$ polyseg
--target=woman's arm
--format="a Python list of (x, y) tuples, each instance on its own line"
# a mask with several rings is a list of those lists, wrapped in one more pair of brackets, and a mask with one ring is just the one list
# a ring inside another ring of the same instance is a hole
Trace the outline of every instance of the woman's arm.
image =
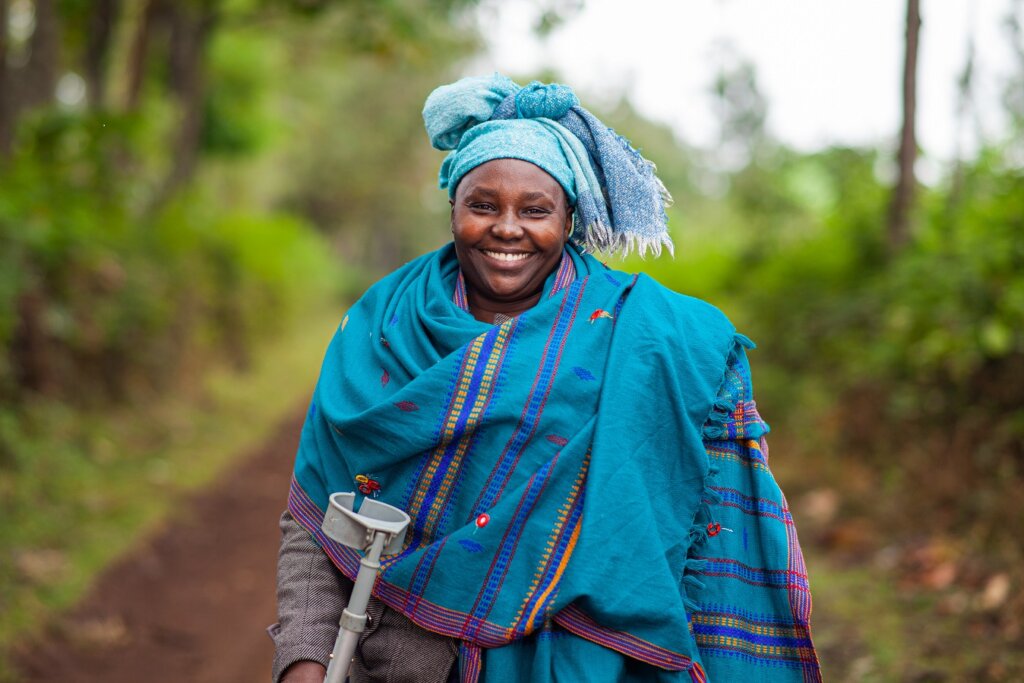
[[(320, 547), (313, 542), (308, 532), (287, 511), (281, 516), (282, 541), (279, 555), (277, 584), (279, 623), (270, 628), (276, 647), (273, 669), (273, 683), (322, 683), (337, 634), (340, 615), (350, 597), (352, 583), (337, 570)], [(457, 647), (454, 640), (419, 628), (407, 618), (371, 597), (367, 612), (371, 619), (360, 641), (360, 649), (351, 674), (351, 681), (366, 681), (385, 671), (389, 680), (403, 682), (445, 682), (454, 669)]]
[(352, 583), (340, 574), (322, 550), (313, 541), (308, 532), (295, 521), (289, 512), (285, 510), (280, 521), (282, 540), (279, 553), (277, 579), (277, 592), (279, 623), (272, 626), (270, 631), (275, 643), (275, 655), (273, 665), (273, 682), (278, 683), (322, 682), (337, 634), (340, 615), (350, 596)]

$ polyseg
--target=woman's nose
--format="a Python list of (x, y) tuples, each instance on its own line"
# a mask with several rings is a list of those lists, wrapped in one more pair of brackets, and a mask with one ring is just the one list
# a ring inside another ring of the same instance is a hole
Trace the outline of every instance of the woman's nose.
[(515, 214), (510, 212), (499, 215), (493, 229), (494, 234), (503, 239), (514, 239), (522, 236), (523, 230), (519, 223)]

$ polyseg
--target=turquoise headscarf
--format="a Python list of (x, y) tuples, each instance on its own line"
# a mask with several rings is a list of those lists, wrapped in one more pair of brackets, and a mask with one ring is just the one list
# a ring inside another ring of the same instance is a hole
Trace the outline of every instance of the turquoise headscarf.
[(470, 77), (436, 89), (426, 101), (422, 116), (433, 147), (451, 152), (440, 167), (439, 185), (453, 197), (458, 184), (464, 175), (481, 164), (499, 158), (523, 159), (541, 167), (560, 183), (575, 208), (576, 231), (573, 238), (583, 249), (628, 252), (636, 248), (642, 255), (649, 249), (658, 255), (663, 247), (673, 250), (664, 208), (672, 202), (669, 194), (654, 172), (654, 166), (617, 134), (580, 106), (577, 96), (565, 85), (534, 82), (523, 88), (499, 73), (486, 77)]
[(542, 119), (524, 119), (526, 120), (490, 121), (474, 127), (463, 136), (457, 149), (445, 159), (440, 174), (440, 188), (448, 190), (450, 198), (454, 198), (456, 189), (461, 179), (470, 171), (488, 161), (504, 158), (520, 159), (535, 164), (557, 180), (567, 195), (570, 205), (575, 205), (577, 200), (576, 176), (562, 147), (559, 136)]

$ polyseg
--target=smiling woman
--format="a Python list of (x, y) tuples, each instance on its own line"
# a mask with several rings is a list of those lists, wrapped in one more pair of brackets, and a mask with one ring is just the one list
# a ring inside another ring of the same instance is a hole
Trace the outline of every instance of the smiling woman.
[(401, 551), (384, 559), (348, 680), (438, 683), (488, 681), (819, 681), (820, 676), (809, 630), (810, 597), (806, 571), (787, 505), (768, 468), (764, 424), (754, 405), (745, 350), (754, 347), (715, 307), (665, 289), (649, 278), (608, 268), (586, 252), (671, 249), (663, 212), (668, 196), (648, 161), (583, 108), (567, 86), (533, 84), (522, 88), (500, 75), (465, 80), (436, 90), (425, 103), (424, 120), (434, 147), (451, 151), (441, 167), (440, 186), (450, 194), (453, 243), (408, 264), (373, 286), (345, 315), (327, 353), (301, 437), (286, 511), (278, 570), (279, 623), (270, 628), (276, 645), (274, 681), (321, 683), (361, 555), (331, 539), (319, 528), (331, 493), (353, 490), (404, 510), (412, 519)]

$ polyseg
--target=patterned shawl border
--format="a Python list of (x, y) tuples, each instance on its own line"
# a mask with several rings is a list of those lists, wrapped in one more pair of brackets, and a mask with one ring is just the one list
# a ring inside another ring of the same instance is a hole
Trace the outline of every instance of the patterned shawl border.
[[(802, 550), (798, 540), (795, 524), (786, 524), (786, 531), (788, 546), (788, 566), (791, 574), (805, 576), (805, 588), (801, 590), (791, 585), (788, 591), (791, 613), (795, 622), (803, 631), (807, 639), (810, 640), (810, 621), (812, 602), (808, 584), (806, 580), (807, 572)], [(802, 672), (804, 683), (821, 683), (820, 665), (816, 652), (812, 647), (807, 657), (801, 658)], [(782, 493), (782, 504), (788, 509), (788, 502)]]
[(490, 474), (482, 492), (473, 505), (474, 515), (486, 512), (501, 495), (511, 478), (523, 450), (535, 434), (551, 391), (570, 331), (574, 323), (590, 276), (572, 282), (567, 289), (546, 341), (539, 366), (518, 423)]
[(591, 453), (589, 449), (571, 490), (570, 496), (563, 504), (559, 511), (557, 520), (547, 542), (529, 590), (515, 619), (515, 633), (525, 636), (535, 631), (539, 623), (543, 624), (548, 615), (550, 605), (557, 595), (558, 585), (571, 557), (580, 533), (582, 512), (585, 496), (583, 485), (588, 471)]
[(478, 593), (471, 612), (466, 618), (465, 634), (471, 640), (475, 638), (476, 624), (485, 622), (492, 610), (511, 565), (511, 561), (522, 538), (522, 530), (535, 505), (546, 488), (561, 452), (560, 452), (533, 474), (527, 482), (525, 494), (520, 498), (511, 522), (507, 527), (487, 573), (487, 577), (482, 590)]
[(684, 655), (660, 647), (627, 633), (606, 628), (599, 625), (575, 606), (570, 605), (554, 616), (553, 621), (566, 630), (580, 637), (635, 659), (669, 671), (687, 671), (692, 683), (706, 683), (707, 679), (703, 669), (699, 663)]
[(577, 277), (576, 269), (571, 258), (564, 252), (561, 261), (555, 276), (552, 288), (547, 297), (552, 297), (573, 282)]
[(459, 647), (459, 655), (458, 659), (461, 672), (460, 679), (462, 683), (476, 683), (479, 679), (482, 668), (482, 653), (480, 647), (462, 640)]
[[(586, 284), (585, 279), (581, 281), (568, 281), (569, 286), (549, 335), (535, 380), (519, 423), (474, 507), (474, 515), (486, 510), (505, 488), (518, 460), (523, 447), (533, 437), (557, 371), (569, 332), (576, 317)], [(420, 595), (434, 569), (434, 562), (439, 555), (442, 543), (438, 545), (430, 545), (417, 565), (410, 587), (410, 594)], [(474, 620), (484, 620), (489, 612), (507, 567), (507, 562), (498, 576), (493, 565), (485, 590), (479, 594), (472, 615)], [(408, 507), (411, 516), (418, 519), (420, 506), (428, 506), (432, 513), (438, 507), (437, 492), (429, 482), (417, 484), (412, 506)], [(442, 456), (448, 456), (450, 443), (437, 448), (428, 471), (430, 478), (441, 471), (446, 481), (451, 478), (449, 471), (453, 462), (452, 457), (435, 457), (439, 451)], [(489, 372), (499, 374), (506, 344), (495, 344), (496, 361), (491, 357), (486, 361)], [(424, 538), (418, 522), (409, 547), (402, 555), (420, 548), (430, 537)], [(562, 265), (559, 269), (560, 277), (563, 273), (576, 274), (571, 259), (563, 255)], [(471, 448), (470, 437), (461, 438), (457, 446), (458, 453), (462, 453)], [(468, 373), (472, 375), (477, 359), (473, 357), (473, 367), (467, 367), (465, 358), (458, 382)], [(517, 320), (502, 323), (497, 329), (509, 329), (509, 338)], [(511, 552), (518, 541), (518, 535), (511, 538), (514, 547), (502, 549)], [(446, 418), (449, 422), (455, 408), (450, 405)], [(415, 600), (406, 607), (409, 612), (416, 610)], [(506, 535), (502, 542), (504, 547), (508, 545), (510, 538)], [(466, 635), (473, 639), (473, 630), (471, 625)], [(479, 402), (471, 396), (466, 404)], [(479, 389), (478, 382), (466, 390)], [(502, 552), (494, 558), (505, 557)], [(489, 357), (491, 353), (480, 353)], [(463, 420), (457, 414), (457, 421)]]
[(442, 417), (438, 444), (423, 461), (413, 493), (404, 508), (415, 521), (409, 549), (416, 549), (430, 542), (439, 526), (446, 517), (451, 494), (455, 489), (459, 472), (472, 450), (472, 436), (475, 426), (484, 419), (496, 390), (506, 353), (518, 322), (513, 320), (496, 326), (466, 345), (454, 390)]
[(690, 616), (695, 638), (701, 650), (713, 650), (730, 655), (742, 655), (750, 659), (795, 668), (803, 667), (803, 663), (814, 659), (814, 650), (806, 628), (799, 624), (784, 624), (774, 620), (762, 620), (727, 612), (706, 609)]
[(792, 600), (793, 590), (809, 596), (809, 586), (806, 570), (801, 567), (797, 569), (790, 563), (791, 569), (771, 569), (750, 566), (729, 558), (698, 557), (704, 564), (698, 573), (709, 576), (729, 577), (753, 585), (790, 590), (790, 596)]
[[(512, 640), (512, 630), (490, 622), (473, 618), (465, 613), (443, 607), (385, 581), (377, 580), (372, 593), (390, 607), (404, 614), (423, 628), (452, 637), (463, 638), (468, 618), (476, 630), (474, 642), (485, 647), (497, 647), (505, 645)], [(294, 518), (312, 535), (339, 570), (353, 581), (358, 573), (360, 552), (339, 544), (325, 535), (320, 527), (324, 514), (301, 488), (293, 477), (288, 506)], [(408, 605), (415, 605), (415, 611), (409, 610)]]
[[(660, 647), (629, 634), (600, 626), (576, 607), (570, 606), (555, 614), (554, 621), (571, 633), (635, 659), (663, 669), (688, 672), (692, 683), (706, 683), (707, 679), (700, 665), (687, 656)], [(514, 631), (480, 619), (475, 619), (465, 613), (442, 607), (416, 596), (417, 612), (406, 614), (402, 609), (410, 598), (408, 592), (385, 581), (377, 580), (372, 593), (388, 606), (401, 612), (419, 626), (440, 634), (461, 639), (468, 619), (472, 621), (475, 631), (474, 644), (484, 647), (499, 647), (507, 644), (513, 639)], [(352, 581), (358, 573), (360, 554), (355, 550), (341, 545), (326, 536), (320, 527), (324, 513), (309, 497), (293, 477), (289, 493), (288, 508), (292, 515), (314, 538), (339, 570)]]
[[(442, 493), (450, 491), (454, 480), (451, 470), (462, 462), (463, 456), (472, 448), (470, 430), (465, 429), (465, 406), (472, 405), (477, 419), (485, 409), (497, 380), (505, 353), (518, 320), (512, 320), (495, 327), (484, 336), (489, 340), (498, 329), (498, 343), (484, 344), (473, 353), (467, 350), (456, 383), (464, 382), (467, 376), (472, 380), (465, 390), (455, 393), (463, 399), (456, 405), (454, 398), (442, 421), (452, 429), (446, 429), (441, 444), (435, 449), (421, 481), (417, 485), (408, 510), (415, 519), (421, 519), (421, 508), (427, 508), (431, 518), (447, 504), (448, 497)], [(576, 317), (586, 284), (586, 279), (579, 282), (567, 280), (569, 286), (549, 335), (540, 366), (521, 418), (475, 507), (478, 513), (489, 507), (491, 499), (501, 494), (517, 462), (523, 446), (534, 434), (558, 367), (568, 334)], [(475, 639), (475, 624), (485, 622), (509, 566), (507, 561), (519, 539), (518, 534), (502, 538), (502, 549), (495, 557), (495, 562), (505, 559), (498, 567), (492, 564), (484, 590), (479, 593), (464, 633), (467, 638)], [(410, 597), (421, 595), (433, 572), (435, 562), (444, 544), (430, 543), (417, 564), (409, 588)], [(417, 521), (409, 547), (396, 559), (422, 547), (431, 541), (430, 524), (426, 529)], [(492, 380), (486, 383), (474, 381), (478, 361), (483, 361)], [(564, 256), (558, 275), (567, 278), (576, 274), (570, 258)], [(418, 597), (411, 597), (404, 610), (409, 613), (416, 612)], [(539, 480), (531, 479), (530, 489), (535, 497), (540, 493), (532, 484), (538, 482), (543, 489), (547, 474)], [(485, 383), (492, 388), (485, 397), (478, 396)], [(445, 482), (440, 489), (431, 481), (439, 476)], [(467, 349), (476, 348), (479, 337)], [(553, 463), (548, 463), (543, 471), (548, 472)], [(495, 480), (495, 472), (504, 475)], [(556, 278), (556, 291), (561, 291)]]
[(766, 472), (770, 472), (767, 462), (765, 449), (760, 441), (754, 440), (739, 441), (725, 440), (713, 440), (706, 443), (706, 452), (710, 458), (732, 461), (744, 466), (749, 467)]
[(772, 518), (779, 520), (789, 525), (793, 524), (793, 518), (787, 507), (769, 499), (747, 496), (734, 489), (716, 486), (712, 486), (711, 488), (723, 499), (717, 504), (735, 508), (748, 515)]

